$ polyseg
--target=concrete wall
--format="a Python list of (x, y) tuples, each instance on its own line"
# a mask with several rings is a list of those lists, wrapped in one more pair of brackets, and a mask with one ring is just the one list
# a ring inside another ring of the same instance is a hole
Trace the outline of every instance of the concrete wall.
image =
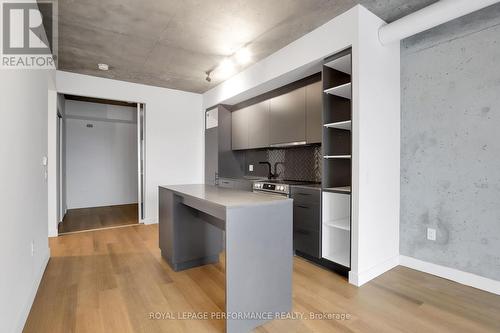
[(138, 199), (137, 166), (137, 109), (132, 107), (119, 106), (85, 102), (80, 101), (66, 100), (65, 104), (66, 138), (66, 159), (67, 205), (68, 209), (106, 206), (136, 203)]
[[(500, 280), (500, 135), (499, 131), (500, 119), (500, 4), (488, 8), (403, 41), (401, 63), (402, 74), (401, 79), (402, 96), (401, 125), (401, 211), (400, 250), (401, 254), (493, 279)], [(437, 228), (437, 241), (431, 241), (426, 239), (426, 227)]]

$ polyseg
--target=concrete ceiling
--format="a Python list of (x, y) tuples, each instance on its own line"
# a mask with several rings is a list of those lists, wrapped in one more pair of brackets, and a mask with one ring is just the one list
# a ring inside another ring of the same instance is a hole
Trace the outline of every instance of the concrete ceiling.
[[(205, 71), (212, 69), (226, 56), (248, 43), (253, 56), (253, 63), (264, 58), (347, 10), (360, 3), (380, 17), (390, 22), (437, 1), (435, 0), (272, 0), (128, 0), (58, 0), (59, 42), (58, 65), (61, 70), (199, 93), (204, 92), (220, 83), (222, 79), (215, 77), (210, 83), (205, 80)], [(97, 69), (97, 63), (107, 63), (111, 68), (106, 73)]]

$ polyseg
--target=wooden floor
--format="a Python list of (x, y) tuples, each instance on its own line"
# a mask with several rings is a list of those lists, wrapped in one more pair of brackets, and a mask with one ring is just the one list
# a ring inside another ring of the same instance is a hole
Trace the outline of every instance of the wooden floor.
[[(224, 267), (222, 263), (200, 267), (180, 272), (173, 272), (161, 258), (157, 243), (157, 225), (139, 225), (128, 227), (73, 234), (50, 239), (51, 257), (23, 332), (49, 333), (94, 332), (224, 332), (224, 323), (220, 320), (174, 320), (168, 319), (195, 312), (218, 312), (224, 309)], [(295, 258), (293, 277), (293, 310), (306, 315), (328, 313), (347, 314), (349, 319), (341, 320), (276, 320), (258, 328), (254, 332), (427, 332), (500, 332), (500, 297), (410, 269), (398, 267), (359, 288), (349, 285), (342, 277), (315, 266), (300, 258)], [(150, 319), (150, 312), (165, 313), (164, 319)]]
[(62, 223), (60, 223), (58, 228), (59, 234), (63, 233), (95, 229), (133, 224), (138, 224), (138, 204), (127, 204), (125, 205), (121, 205), (98, 207), (75, 209), (68, 210), (64, 218)]

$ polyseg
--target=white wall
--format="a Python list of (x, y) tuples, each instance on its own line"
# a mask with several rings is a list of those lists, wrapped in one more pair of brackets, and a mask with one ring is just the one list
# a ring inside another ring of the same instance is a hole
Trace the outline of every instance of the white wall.
[(59, 71), (57, 71), (57, 90), (61, 93), (125, 101), (142, 102), (146, 104), (145, 172), (145, 223), (157, 223), (158, 211), (158, 186), (164, 184), (203, 183), (203, 131), (204, 115), (202, 111), (202, 95), (162, 88)]
[(352, 239), (353, 245), (352, 264), (355, 268), (350, 273), (350, 282), (361, 285), (398, 264), (399, 260), (400, 147), (400, 53), (399, 42), (384, 46), (380, 44), (378, 37), (378, 28), (385, 23), (363, 7), (359, 6), (359, 18), (358, 37), (353, 50), (353, 161), (353, 179), (352, 190), (353, 222)]
[[(42, 164), (42, 157), (47, 155), (47, 117), (49, 72), (45, 70), (0, 70), (0, 109), (2, 120), (0, 124), (0, 153), (2, 160), (0, 164), (0, 209), (2, 213), (0, 239), (0, 260), (2, 267), (0, 278), (0, 332), (21, 332), (34, 298), (40, 280), (49, 257), (47, 221), (48, 214), (47, 183), (44, 176), (45, 168)], [(34, 254), (32, 255), (32, 241), (34, 245)]]
[[(137, 178), (137, 133), (136, 108), (66, 100), (65, 107), (66, 137), (66, 167), (67, 205), (68, 209), (105, 206), (136, 203), (138, 199)], [(86, 126), (91, 124), (91, 128)]]

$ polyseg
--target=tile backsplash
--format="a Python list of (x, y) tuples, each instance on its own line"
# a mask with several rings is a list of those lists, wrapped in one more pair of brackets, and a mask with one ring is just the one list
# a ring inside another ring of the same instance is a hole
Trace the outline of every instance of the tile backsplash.
[[(259, 165), (259, 161), (265, 161), (271, 163), (274, 173), (274, 167), (275, 163), (279, 163), (277, 169), (280, 174), (278, 178), (282, 179), (293, 180), (317, 182), (321, 182), (322, 155), (321, 150), (321, 145), (313, 145), (309, 146), (297, 147), (274, 149), (258, 150), (249, 150), (245, 152), (246, 172), (246, 176), (267, 176), (267, 165)], [(249, 164), (253, 164), (254, 172), (249, 171)]]

